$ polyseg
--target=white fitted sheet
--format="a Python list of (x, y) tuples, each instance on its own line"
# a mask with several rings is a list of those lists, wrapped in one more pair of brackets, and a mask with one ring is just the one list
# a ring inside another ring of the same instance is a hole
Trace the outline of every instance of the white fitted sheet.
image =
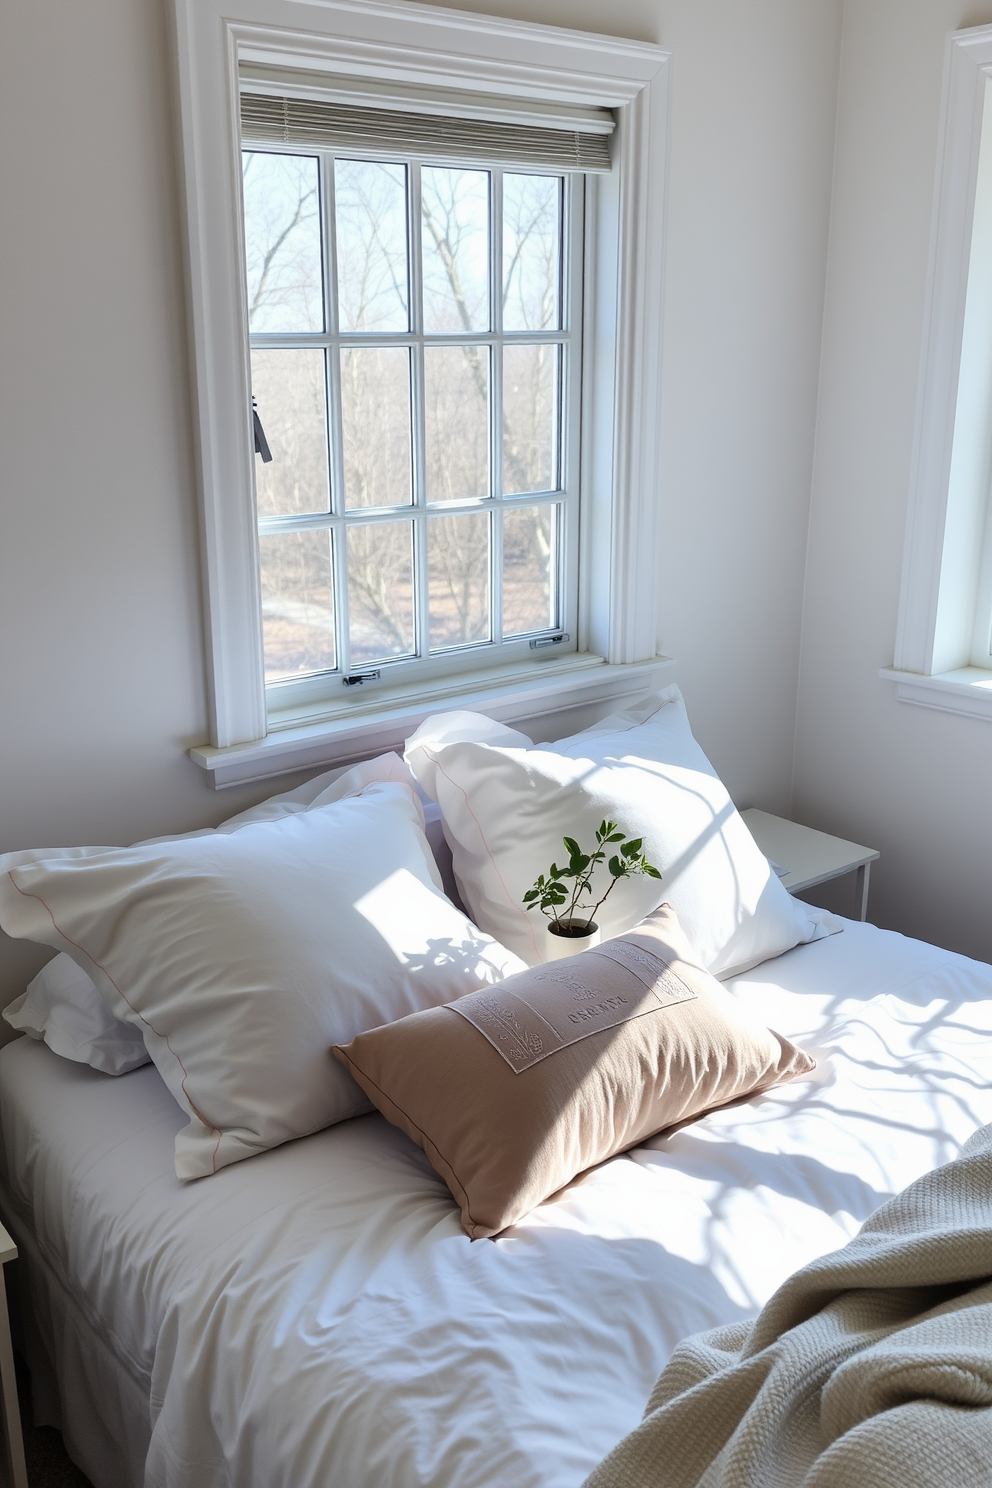
[(804, 1044), (822, 1060), (814, 1076), (660, 1138), (587, 1174), (495, 1241), (468, 1241), (452, 1200), (418, 1149), (377, 1116), (362, 1117), (182, 1186), (173, 1175), (173, 1138), (185, 1119), (151, 1066), (112, 1080), (24, 1039), (0, 1051), (0, 1108), (6, 1157), (6, 1203), (101, 1340), (150, 1396), (153, 1428), (145, 1477), (152, 1488), (438, 1488), (574, 1488), (636, 1420), (674, 1343), (691, 1332), (753, 1313), (793, 1268), (844, 1243), (879, 1202), (951, 1155), (977, 1126), (992, 1120), (992, 967), (851, 921), (844, 933), (791, 951), (730, 983), (769, 1024)]

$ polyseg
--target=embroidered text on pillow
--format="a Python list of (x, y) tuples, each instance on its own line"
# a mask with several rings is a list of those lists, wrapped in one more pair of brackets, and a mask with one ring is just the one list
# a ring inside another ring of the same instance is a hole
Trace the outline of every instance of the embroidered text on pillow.
[[(672, 972), (661, 958), (633, 943), (613, 941), (607, 947), (585, 952), (562, 965), (531, 974), (531, 981), (543, 984), (528, 996), (506, 989), (485, 989), (463, 996), (445, 1007), (460, 1014), (480, 1032), (516, 1073), (523, 1072), (542, 1060), (592, 1034), (670, 1006), (696, 999), (697, 993)], [(600, 952), (619, 969), (590, 965), (585, 975), (581, 962)]]

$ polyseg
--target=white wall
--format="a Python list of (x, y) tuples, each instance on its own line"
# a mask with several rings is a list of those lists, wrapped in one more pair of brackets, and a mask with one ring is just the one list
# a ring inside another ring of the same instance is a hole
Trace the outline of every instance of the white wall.
[(850, 0), (845, 4), (824, 342), (799, 695), (793, 813), (799, 819), (880, 848), (883, 856), (873, 874), (871, 916), (882, 924), (992, 960), (992, 727), (987, 723), (902, 704), (877, 669), (892, 662), (917, 389), (945, 40), (953, 29), (992, 21), (992, 4), (950, 0)]
[[(128, 840), (216, 821), (270, 792), (262, 786), (214, 795), (184, 750), (206, 738), (196, 520), (165, 0), (50, 0), (7, 8), (0, 60), (0, 195), (4, 220), (0, 307), (0, 849)], [(789, 796), (800, 609), (826, 249), (840, 0), (587, 0), (487, 1), (477, 9), (662, 42), (675, 50), (663, 425), (666, 559), (661, 577), (661, 646), (675, 656), (700, 736), (740, 801), (785, 810)], [(46, 952), (0, 939), (0, 1002), (15, 996)]]

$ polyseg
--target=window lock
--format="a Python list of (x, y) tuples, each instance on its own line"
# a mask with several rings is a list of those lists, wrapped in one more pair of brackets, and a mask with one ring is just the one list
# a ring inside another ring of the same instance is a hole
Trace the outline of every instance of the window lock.
[(534, 650), (543, 649), (559, 645), (564, 642), (568, 641), (570, 637), (568, 633), (560, 633), (555, 635), (535, 638), (529, 641), (530, 649)]
[(258, 413), (256, 400), (253, 395), (251, 400), (252, 406), (253, 433), (254, 439), (254, 452), (261, 456), (263, 463), (271, 463), (273, 457)]
[(381, 679), (381, 671), (377, 669), (362, 672), (358, 672), (343, 676), (342, 679), (343, 685), (347, 687), (359, 686), (368, 681), (373, 681)]

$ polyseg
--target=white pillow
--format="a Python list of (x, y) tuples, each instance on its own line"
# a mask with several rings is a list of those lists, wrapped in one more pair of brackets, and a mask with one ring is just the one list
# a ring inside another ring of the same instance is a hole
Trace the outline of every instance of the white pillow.
[[(526, 911), (521, 900), (538, 875), (567, 860), (562, 837), (574, 837), (585, 852), (594, 844), (595, 829), (604, 818), (616, 821), (628, 836), (642, 836), (645, 856), (662, 874), (662, 882), (643, 876), (620, 883), (597, 914), (603, 940), (620, 935), (645, 918), (663, 900), (670, 903), (707, 971), (725, 978), (840, 927), (840, 923), (792, 898), (778, 881), (691, 732), (679, 689), (674, 686), (572, 737), (536, 748), (527, 737), (477, 714), (458, 712), (429, 717), (407, 743), (406, 759), (423, 788), (439, 803), (460, 894), (474, 920), (533, 966), (548, 956), (547, 922), (539, 911)], [(611, 880), (601, 866), (603, 888)]]
[(331, 1045), (422, 1008), (438, 1005), (520, 969), (520, 960), (479, 932), (441, 893), (416, 794), (410, 784), (380, 781), (345, 799), (323, 804), (320, 796), (307, 809), (217, 832), (125, 849), (79, 848), (11, 854), (0, 860), (0, 924), (8, 933), (66, 949), (93, 977), (115, 1015), (142, 1029), (147, 1049), (190, 1122), (176, 1138), (176, 1172), (182, 1180), (195, 1177), (369, 1109), (366, 1097), (330, 1054)]
[[(2, 1015), (12, 1028), (44, 1041), (58, 1054), (115, 1076), (150, 1062), (141, 1029), (114, 1017), (91, 977), (63, 951), (43, 968), (21, 996), (4, 1009)], [(375, 780), (396, 780), (414, 783), (409, 769), (395, 752), (362, 762), (348, 770), (339, 769), (323, 773), (291, 791), (280, 793), (226, 820), (217, 827), (149, 839), (137, 846), (233, 831), (250, 822), (269, 820), (307, 809), (319, 796), (322, 804), (356, 794)]]
[(149, 1059), (140, 1028), (124, 1022), (112, 1014), (92, 979), (64, 952), (48, 962), (19, 997), (3, 1010), (3, 1017), (12, 1028), (38, 1040), (44, 1040), (56, 1054), (115, 1076), (148, 1063)]

